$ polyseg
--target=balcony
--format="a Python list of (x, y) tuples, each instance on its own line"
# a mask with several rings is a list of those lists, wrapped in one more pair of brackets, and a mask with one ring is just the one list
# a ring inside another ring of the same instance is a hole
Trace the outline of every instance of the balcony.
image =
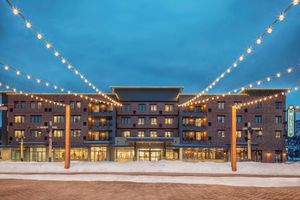
[(197, 126), (194, 124), (183, 124), (182, 126), (182, 130), (186, 130), (199, 131), (206, 131), (207, 127), (203, 125), (199, 126)]
[(108, 144), (112, 139), (113, 138), (109, 137), (109, 132), (105, 131), (107, 132), (100, 132), (94, 131), (96, 132), (89, 132), (87, 137), (85, 141), (83, 142), (86, 144)]
[(108, 130), (112, 130), (113, 126), (112, 128), (112, 122), (107, 122), (103, 123), (99, 122), (96, 122), (89, 124), (89, 129), (95, 131)]

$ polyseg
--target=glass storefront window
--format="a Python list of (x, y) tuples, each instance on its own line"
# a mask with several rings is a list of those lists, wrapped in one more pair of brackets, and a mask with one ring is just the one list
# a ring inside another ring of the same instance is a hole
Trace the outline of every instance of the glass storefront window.
[(117, 148), (116, 151), (116, 159), (118, 162), (133, 161), (134, 157), (134, 149), (132, 148)]
[(179, 158), (179, 150), (177, 149), (178, 150), (172, 149), (166, 149), (166, 159), (169, 160), (178, 160)]
[(226, 161), (227, 159), (227, 150), (220, 148), (189, 148), (183, 150), (183, 159), (190, 160), (200, 161), (209, 160), (219, 160)]
[(38, 162), (42, 162), (46, 161), (46, 148), (44, 147), (33, 147), (35, 148), (30, 148), (30, 161)]
[(53, 151), (53, 157), (54, 161), (62, 161), (64, 160), (65, 150), (62, 148), (55, 148)]
[(71, 160), (76, 160), (87, 161), (88, 159), (88, 149), (86, 148), (71, 148)]
[(91, 161), (103, 161), (107, 160), (107, 147), (91, 147)]

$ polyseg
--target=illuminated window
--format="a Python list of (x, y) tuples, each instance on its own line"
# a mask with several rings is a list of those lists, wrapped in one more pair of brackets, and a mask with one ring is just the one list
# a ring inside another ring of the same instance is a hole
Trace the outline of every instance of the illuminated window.
[(174, 107), (173, 104), (166, 104), (164, 107), (164, 111), (167, 112), (172, 112)]
[(150, 131), (150, 137), (157, 137), (157, 131)]
[(55, 115), (57, 116), (53, 116), (53, 119), (54, 123), (64, 123), (65, 119), (64, 121), (64, 116), (62, 115)]
[(242, 131), (236, 131), (236, 136), (237, 138), (241, 138), (242, 136)]
[(23, 130), (14, 130), (14, 135), (16, 138), (20, 138), (25, 136), (25, 131)]
[(74, 137), (80, 137), (81, 133), (81, 130), (79, 129), (74, 129), (76, 130), (71, 130), (71, 136)]
[(80, 123), (81, 117), (80, 115), (72, 115), (71, 118), (71, 122), (74, 123)]
[(173, 132), (171, 131), (165, 131), (165, 137), (172, 137), (173, 136)]
[(122, 131), (122, 136), (125, 137), (130, 137), (130, 131)]
[(224, 138), (225, 136), (225, 131), (223, 130), (219, 130), (217, 131), (218, 137)]
[(38, 101), (37, 104), (37, 108), (40, 109), (42, 108), (42, 102)]
[(165, 119), (165, 124), (168, 125), (172, 125), (173, 123), (173, 118), (168, 117), (166, 118)]
[(275, 137), (276, 139), (280, 139), (281, 137), (281, 131), (275, 131)]
[(151, 124), (152, 125), (157, 125), (157, 118), (156, 117), (152, 117), (150, 118)]
[(223, 102), (218, 102), (218, 109), (224, 109), (225, 107), (225, 102), (221, 101)]
[(138, 131), (138, 137), (144, 137), (145, 136), (145, 132), (143, 131)]
[(143, 117), (139, 117), (138, 120), (138, 125), (144, 125), (145, 123), (145, 118)]
[(197, 127), (201, 127), (202, 125), (202, 119), (200, 118), (196, 118), (195, 121), (195, 126)]
[(154, 112), (157, 111), (157, 105), (155, 104), (151, 104), (150, 107), (150, 111)]
[(53, 131), (53, 137), (54, 137), (58, 138), (63, 137), (64, 133), (64, 130), (57, 130), (57, 129)]
[(19, 116), (14, 116), (14, 123), (21, 124), (19, 123), (24, 123), (25, 121), (25, 116), (17, 115)]
[(76, 108), (79, 109), (81, 108), (81, 103), (82, 102), (78, 101), (76, 103)]

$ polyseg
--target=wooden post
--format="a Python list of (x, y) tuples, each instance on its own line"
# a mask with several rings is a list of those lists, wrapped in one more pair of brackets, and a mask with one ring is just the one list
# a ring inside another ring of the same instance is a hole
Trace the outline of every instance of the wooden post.
[(252, 160), (251, 155), (251, 150), (252, 152), (251, 147), (251, 133), (248, 129), (248, 131), (247, 134), (248, 132), (247, 137), (247, 153), (248, 155), (247, 156), (249, 161), (251, 161)]
[(20, 143), (20, 159), (23, 163), (24, 159), (24, 138), (22, 135)]
[(236, 105), (233, 105), (232, 108), (232, 126), (231, 147), (231, 163), (232, 171), (237, 171), (236, 154)]
[(65, 169), (69, 169), (70, 167), (70, 105), (66, 105), (65, 112)]

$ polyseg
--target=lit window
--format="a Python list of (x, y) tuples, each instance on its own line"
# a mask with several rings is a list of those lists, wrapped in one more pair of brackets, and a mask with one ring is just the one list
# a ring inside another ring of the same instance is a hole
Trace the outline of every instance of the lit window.
[(225, 102), (218, 102), (218, 109), (224, 109), (225, 107)]
[(196, 118), (195, 121), (195, 126), (197, 127), (201, 127), (202, 125), (202, 119), (200, 118)]
[(151, 124), (152, 125), (157, 125), (157, 118), (156, 117), (152, 117), (150, 118)]
[(275, 137), (276, 139), (280, 139), (281, 137), (281, 131), (275, 131)]
[(173, 110), (173, 104), (166, 104), (164, 107), (164, 111), (167, 112), (172, 112)]
[(173, 118), (168, 117), (166, 118), (165, 119), (165, 124), (168, 125), (172, 125), (173, 123)]
[(64, 116), (62, 115), (57, 115), (53, 117), (54, 124), (55, 123), (64, 123), (65, 119), (64, 121)]
[(217, 135), (218, 133), (218, 137), (225, 138), (225, 131), (223, 130), (218, 130)]
[(144, 125), (145, 123), (145, 118), (144, 117), (140, 117), (139, 119), (138, 117), (138, 125)]
[(42, 108), (42, 102), (38, 101), (37, 104), (37, 108), (40, 109)]
[(23, 130), (14, 130), (14, 135), (17, 139), (18, 138), (24, 137), (25, 133), (25, 131)]
[(79, 101), (77, 101), (76, 104), (77, 109), (80, 109), (81, 107), (81, 102)]
[(71, 122), (74, 123), (80, 123), (81, 117), (80, 115), (74, 115), (72, 116), (71, 117)]
[(70, 101), (70, 108), (73, 109), (75, 108), (75, 102), (74, 101)]
[(25, 121), (25, 116), (14, 116), (14, 123), (21, 124), (19, 123), (24, 123)]
[(150, 137), (157, 137), (157, 132), (155, 131), (150, 131)]
[(218, 123), (225, 123), (225, 116), (217, 116), (217, 119)]
[(155, 104), (151, 104), (150, 107), (150, 111), (154, 112), (157, 111), (157, 105)]
[(173, 136), (173, 132), (171, 131), (165, 131), (165, 137), (172, 137)]
[(80, 137), (81, 133), (81, 130), (79, 129), (74, 129), (76, 130), (71, 130), (71, 136), (74, 137)]
[(138, 131), (138, 137), (144, 137), (145, 136), (145, 132), (143, 131)]
[(241, 138), (242, 136), (242, 131), (236, 131), (236, 136), (237, 138)]
[(53, 133), (53, 137), (58, 138), (63, 137), (64, 133), (64, 130), (54, 130)]
[(125, 137), (130, 137), (130, 131), (122, 131), (122, 136)]

